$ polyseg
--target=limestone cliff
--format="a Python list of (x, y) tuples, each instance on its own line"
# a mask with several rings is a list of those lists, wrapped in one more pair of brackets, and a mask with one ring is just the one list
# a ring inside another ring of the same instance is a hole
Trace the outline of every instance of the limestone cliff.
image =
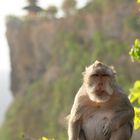
[(26, 87), (39, 78), (45, 73), (48, 68), (49, 63), (51, 59), (53, 52), (56, 47), (61, 48), (63, 44), (59, 40), (60, 37), (62, 42), (64, 33), (74, 34), (75, 39), (81, 46), (86, 47), (95, 47), (96, 44), (94, 43), (93, 39), (96, 33), (101, 33), (104, 39), (116, 39), (127, 42), (125, 39), (129, 39), (130, 43), (137, 35), (137, 33), (133, 31), (128, 35), (129, 28), (131, 29), (127, 23), (131, 19), (131, 15), (135, 14), (135, 6), (132, 2), (132, 7), (127, 7), (129, 3), (123, 3), (121, 4), (115, 5), (111, 3), (110, 5), (103, 8), (100, 13), (93, 11), (92, 12), (84, 9), (80, 11), (77, 15), (66, 18), (56, 19), (51, 21), (45, 20), (42, 18), (37, 17), (32, 19), (21, 18), (23, 19), (15, 18), (9, 18), (7, 21), (7, 33), (6, 33), (10, 49), (12, 70), (11, 77), (12, 75), (11, 82), (11, 88), (14, 94), (19, 93), (25, 93)]

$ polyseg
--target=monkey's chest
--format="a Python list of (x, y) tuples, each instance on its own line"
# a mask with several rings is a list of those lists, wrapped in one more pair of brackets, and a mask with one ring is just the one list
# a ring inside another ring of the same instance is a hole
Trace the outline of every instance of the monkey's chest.
[(113, 116), (112, 112), (108, 111), (99, 111), (93, 114), (87, 115), (83, 120), (82, 127), (84, 131), (85, 135), (87, 139), (88, 140), (107, 140), (109, 139), (107, 135), (106, 137), (103, 133), (103, 128), (104, 126)]

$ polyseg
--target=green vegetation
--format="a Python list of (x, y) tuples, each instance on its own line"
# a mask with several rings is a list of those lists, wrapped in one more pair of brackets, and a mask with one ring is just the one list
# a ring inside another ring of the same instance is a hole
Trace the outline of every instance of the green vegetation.
[(134, 86), (131, 90), (130, 88), (130, 95), (129, 96), (130, 100), (134, 106), (135, 114), (134, 124), (134, 128), (136, 129), (140, 128), (140, 81), (136, 81), (134, 84)]
[(57, 18), (56, 17), (56, 13), (57, 15), (58, 10), (56, 6), (50, 6), (45, 10), (46, 12), (46, 16), (51, 19)]
[[(135, 129), (139, 129), (140, 127), (140, 81), (136, 81), (134, 84), (134, 86), (131, 90), (130, 88), (130, 93), (129, 98), (130, 96), (130, 101), (133, 103), (135, 112), (134, 127)], [(133, 62), (135, 60), (140, 61), (140, 40), (138, 39), (136, 39), (133, 46), (130, 51), (129, 54), (131, 57)], [(140, 3), (140, 0), (137, 0), (137, 3)], [(136, 22), (135, 20), (134, 22)]]
[(47, 137), (43, 137), (40, 139), (38, 140), (56, 140), (54, 139), (48, 139)]
[(37, 5), (37, 2), (39, 1), (35, 0), (28, 0), (26, 1), (30, 4), (28, 5)]
[(48, 138), (44, 137), (41, 138), (41, 139), (38, 140), (48, 140)]
[(62, 9), (66, 15), (70, 15), (74, 13), (75, 13), (76, 9), (76, 0), (64, 0), (62, 5)]
[(130, 17), (126, 20), (128, 26), (132, 29), (136, 31), (139, 30), (140, 30), (140, 24), (139, 20), (140, 22), (140, 17), (136, 16), (138, 15), (134, 15)]
[(133, 61), (135, 60), (140, 61), (140, 40), (136, 39), (133, 46), (130, 51), (129, 53), (132, 58), (132, 62)]
[[(133, 103), (135, 112), (134, 127), (135, 129), (139, 129), (140, 127), (140, 81), (136, 81), (134, 84), (134, 86), (131, 90), (130, 88), (130, 101)], [(130, 51), (129, 53), (132, 59), (133, 62), (135, 60), (140, 61), (140, 41), (137, 39), (136, 39), (133, 46)]]

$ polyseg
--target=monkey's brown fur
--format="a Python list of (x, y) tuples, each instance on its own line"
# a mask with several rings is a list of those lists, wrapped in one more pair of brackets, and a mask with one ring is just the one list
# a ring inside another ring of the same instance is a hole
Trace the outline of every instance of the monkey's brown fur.
[(69, 120), (68, 128), (68, 132), (69, 140), (130, 140), (130, 139), (132, 135), (133, 127), (133, 123), (134, 113), (133, 108), (126, 95), (125, 95), (123, 91), (118, 85), (115, 79), (115, 76), (116, 72), (110, 67), (98, 61), (96, 61), (96, 62), (87, 68), (86, 69), (84, 73), (84, 80), (83, 84), (76, 95), (73, 106), (72, 107)]

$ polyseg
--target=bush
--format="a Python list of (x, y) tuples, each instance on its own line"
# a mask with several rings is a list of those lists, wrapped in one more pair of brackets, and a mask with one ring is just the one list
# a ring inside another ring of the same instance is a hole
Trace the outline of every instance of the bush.
[(135, 113), (134, 124), (134, 128), (136, 129), (140, 128), (140, 81), (136, 81), (134, 84), (133, 88), (130, 89), (130, 93), (129, 97), (131, 102), (134, 106)]

